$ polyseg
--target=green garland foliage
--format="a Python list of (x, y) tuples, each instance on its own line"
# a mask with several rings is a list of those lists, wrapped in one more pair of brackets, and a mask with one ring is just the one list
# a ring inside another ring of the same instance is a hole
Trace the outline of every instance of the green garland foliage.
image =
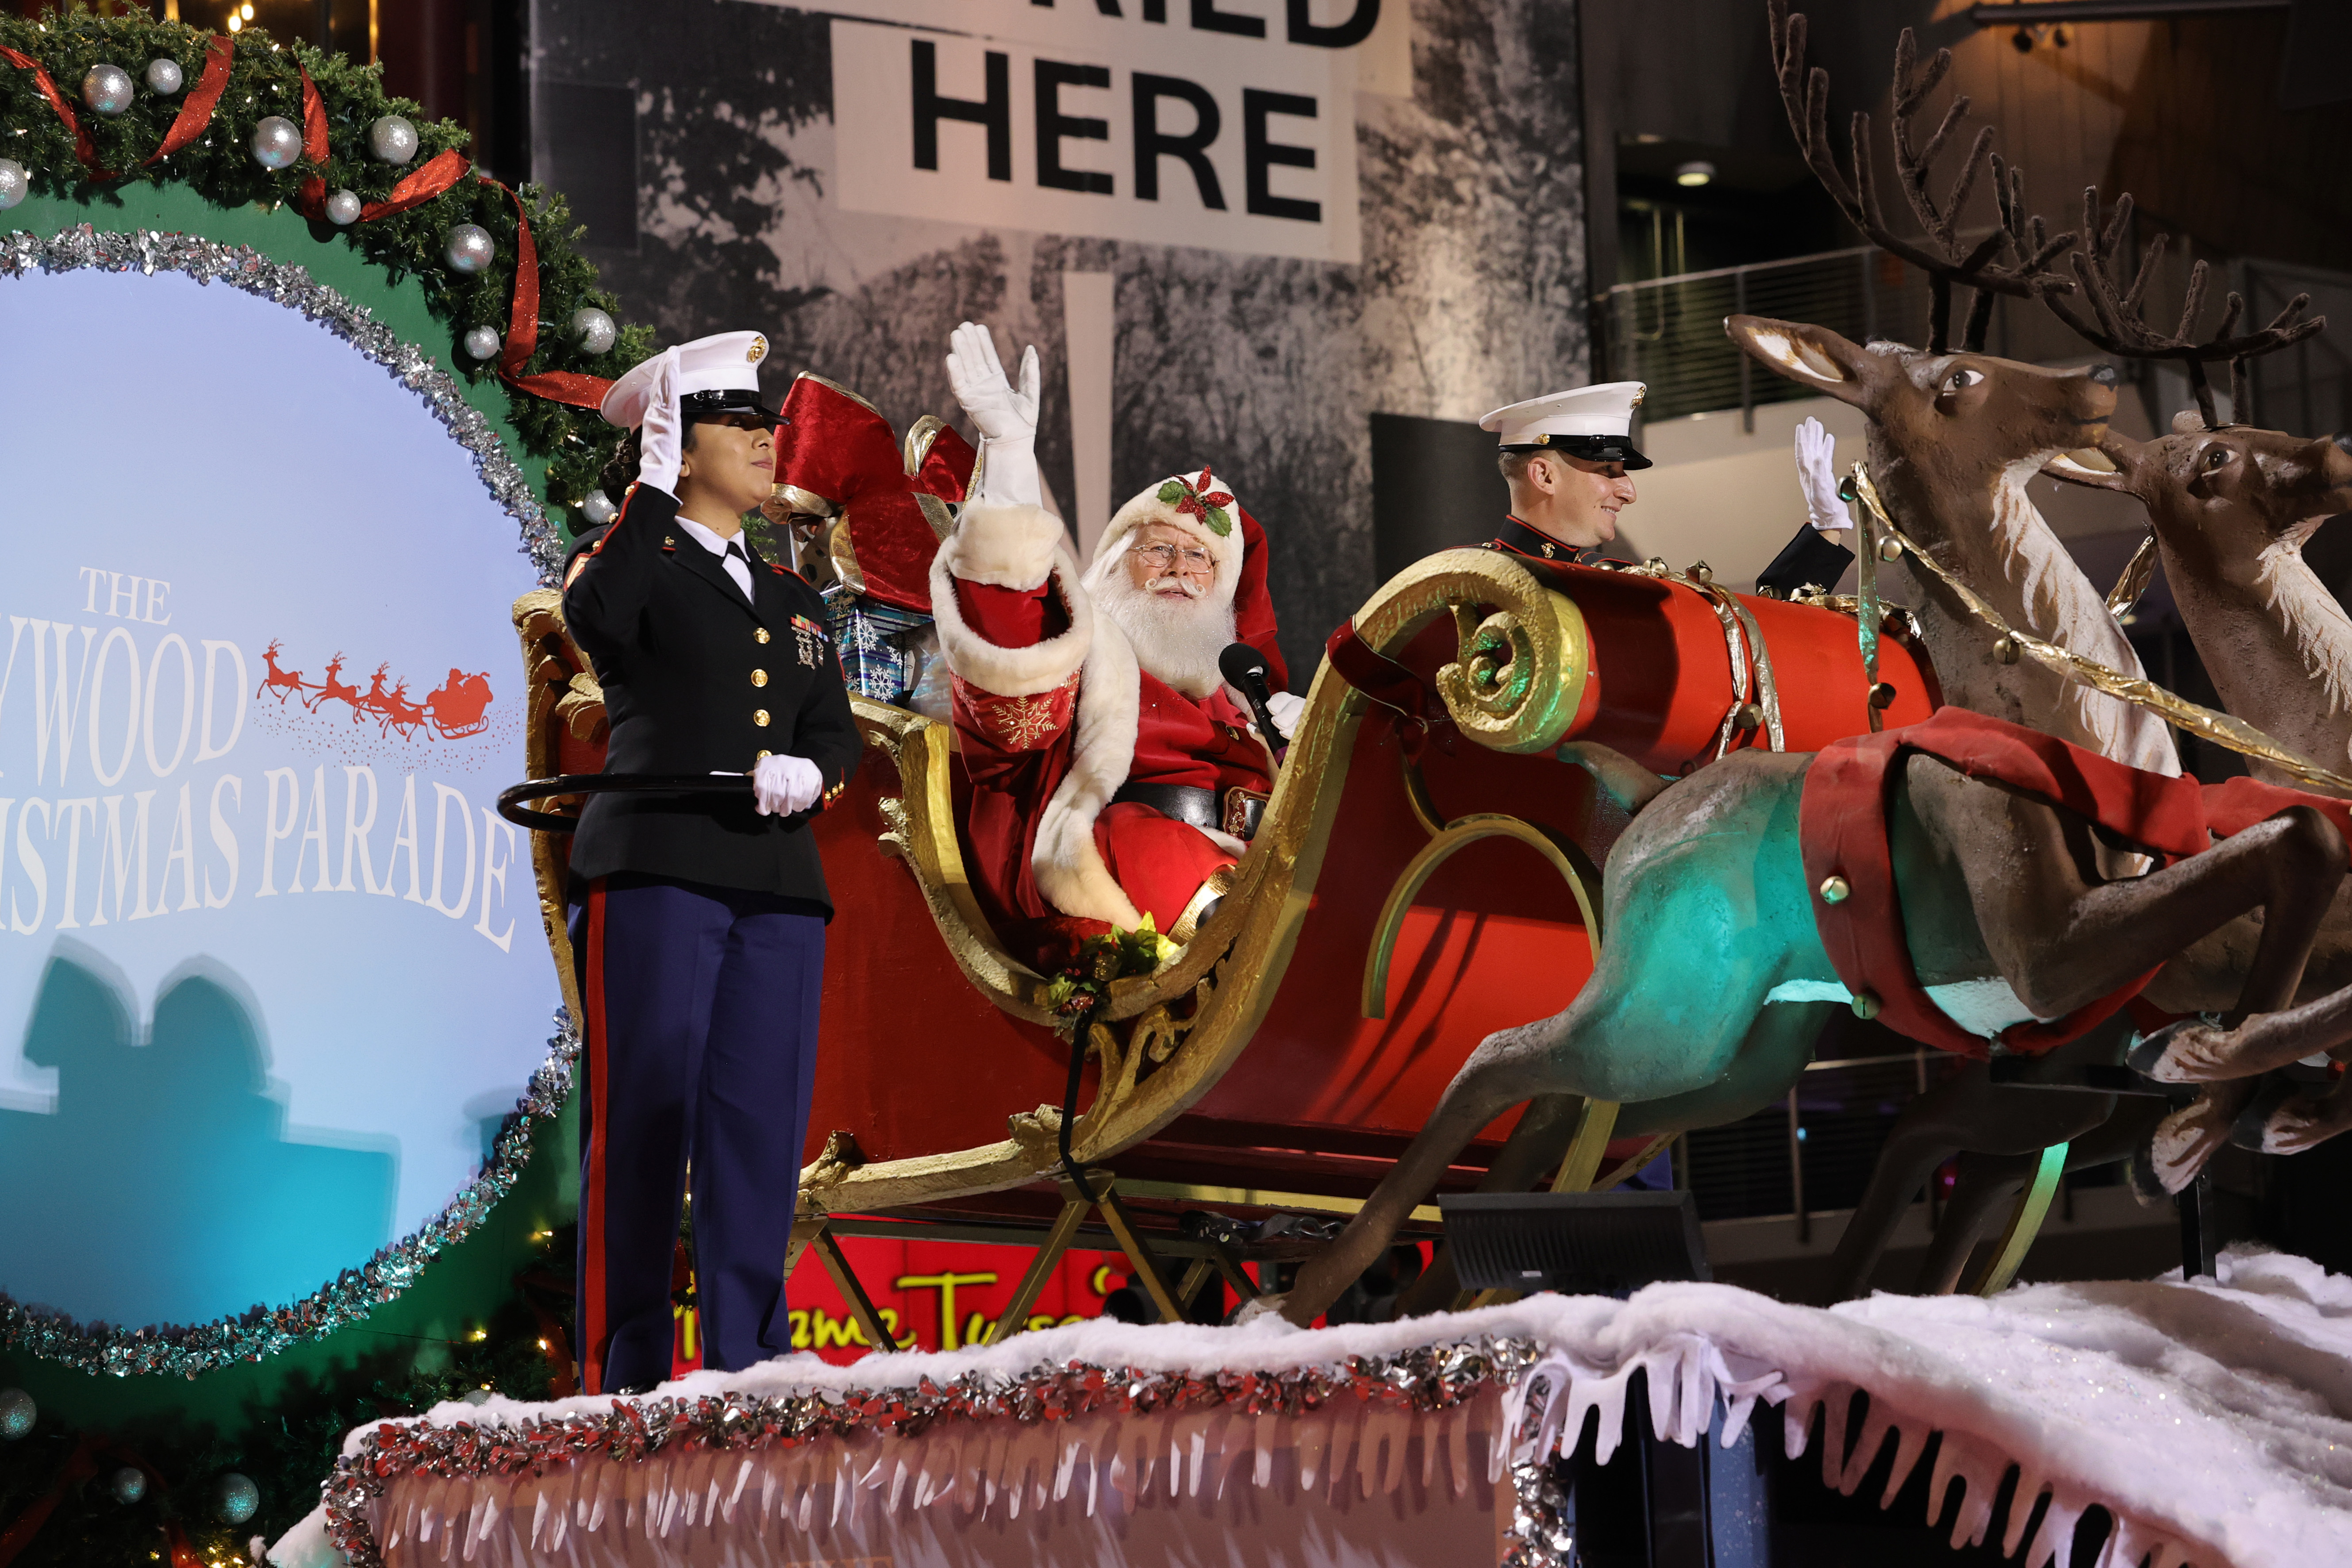
[[(147, 164), (200, 79), (212, 35), (184, 24), (155, 21), (142, 15), (103, 16), (78, 9), (32, 21), (0, 16), (0, 43), (41, 62), (90, 139), (97, 165), (116, 177), (99, 182), (79, 159), (74, 141), (28, 72), (0, 60), (0, 153), (26, 166), (37, 191), (103, 203), (108, 188), (131, 181), (183, 182), (219, 206), (289, 204), (310, 177), (323, 177), (328, 193), (349, 188), (365, 202), (384, 201), (400, 180), (445, 150), (467, 148), (467, 133), (455, 123), (427, 120), (417, 103), (385, 93), (379, 66), (362, 66), (300, 42), (282, 44), (252, 26), (235, 36), (235, 64), (205, 133), (182, 151)], [(406, 211), (340, 229), (320, 218), (310, 225), (318, 241), (350, 245), (397, 279), (415, 278), (450, 331), (448, 353), (455, 372), (478, 383), (496, 379), (495, 363), (472, 362), (457, 345), (467, 330), (486, 325), (506, 333), (513, 298), (517, 218), (506, 190), (468, 174), (438, 197)], [(561, 195), (528, 183), (519, 189), (538, 251), (540, 342), (523, 372), (572, 371), (613, 379), (650, 353), (650, 328), (626, 327), (608, 353), (590, 357), (566, 340), (572, 311), (592, 305), (617, 316), (617, 303), (572, 246), (579, 234)], [(549, 501), (574, 509), (614, 455), (622, 434), (588, 411), (509, 390), (509, 420), (530, 454), (547, 460)], [(272, 114), (302, 123), (301, 70), (316, 84), (327, 116), (331, 153), (322, 167), (305, 159), (280, 172), (261, 167), (249, 152), (255, 126)], [(89, 68), (104, 62), (128, 71), (136, 88), (134, 104), (120, 116), (100, 116), (82, 105), (79, 84)], [(443, 259), (448, 228), (470, 221), (497, 237), (498, 258), (478, 275), (454, 273)], [(395, 113), (410, 120), (419, 132), (420, 151), (406, 165), (384, 164), (368, 152), (368, 130), (378, 118)], [(164, 99), (144, 86), (145, 67), (159, 57), (175, 59), (185, 76), (182, 92)]]

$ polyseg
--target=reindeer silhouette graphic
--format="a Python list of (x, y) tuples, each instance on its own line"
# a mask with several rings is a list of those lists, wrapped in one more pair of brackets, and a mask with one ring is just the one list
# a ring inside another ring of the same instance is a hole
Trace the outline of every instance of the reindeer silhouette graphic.
[(408, 700), (405, 696), (407, 682), (403, 679), (385, 695), (379, 709), (381, 715), (380, 734), (397, 729), (404, 740), (414, 738), (416, 731), (426, 724), (428, 715), (425, 707)]
[(345, 655), (339, 650), (326, 668), (326, 679), (324, 685), (317, 689), (317, 694), (305, 701), (314, 713), (319, 710), (326, 700), (341, 700), (351, 707), (352, 721), (358, 723), (363, 711), (358, 688), (341, 682), (340, 672), (345, 662)]
[(282, 707), (289, 692), (309, 706), (310, 700), (303, 695), (309, 689), (299, 671), (289, 672), (280, 669), (276, 658), (281, 647), (280, 640), (273, 639), (265, 651), (265, 661), (268, 669), (265, 680), (254, 694), (257, 698), (268, 692), (274, 691)]

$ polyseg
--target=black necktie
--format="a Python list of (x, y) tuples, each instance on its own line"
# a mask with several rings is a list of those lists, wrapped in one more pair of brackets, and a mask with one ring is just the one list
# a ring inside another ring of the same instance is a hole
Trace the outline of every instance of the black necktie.
[[(744, 582), (738, 586), (744, 586), (748, 595), (751, 574), (747, 557), (739, 541), (731, 540), (726, 543), (725, 559), (742, 562), (744, 565)], [(723, 559), (722, 569), (725, 563)]]

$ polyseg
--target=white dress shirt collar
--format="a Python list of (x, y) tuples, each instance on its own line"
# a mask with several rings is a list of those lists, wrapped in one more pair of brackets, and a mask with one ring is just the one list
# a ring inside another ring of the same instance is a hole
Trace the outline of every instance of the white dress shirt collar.
[[(732, 540), (725, 539), (705, 525), (679, 514), (673, 521), (707, 551), (723, 558), (723, 568), (750, 601), (757, 602), (747, 558), (748, 549), (740, 531)], [(730, 554), (730, 544), (736, 546), (736, 552)]]

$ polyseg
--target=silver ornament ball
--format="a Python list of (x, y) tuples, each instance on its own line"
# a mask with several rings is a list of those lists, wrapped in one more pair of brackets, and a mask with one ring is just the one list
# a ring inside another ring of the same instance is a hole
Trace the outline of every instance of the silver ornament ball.
[(37, 1407), (32, 1397), (20, 1388), (0, 1389), (0, 1440), (14, 1441), (23, 1438), (31, 1432), (37, 1417)]
[(82, 79), (81, 95), (86, 105), (93, 111), (105, 116), (119, 115), (130, 108), (134, 99), (133, 82), (126, 71), (112, 64), (101, 63), (90, 68)]
[(496, 328), (483, 324), (470, 330), (463, 336), (462, 344), (465, 353), (475, 361), (487, 361), (497, 356), (502, 348), (501, 336)]
[(583, 353), (592, 356), (601, 355), (610, 351), (617, 341), (617, 325), (607, 312), (593, 307), (583, 307), (572, 312), (569, 323), (570, 336)]
[(185, 83), (183, 68), (175, 60), (166, 58), (152, 60), (145, 68), (144, 79), (149, 89), (159, 95), (168, 97), (176, 95)]
[(252, 157), (265, 169), (282, 170), (290, 167), (302, 153), (302, 133), (293, 121), (283, 116), (273, 115), (262, 119), (256, 127), (251, 142)]
[(362, 202), (357, 194), (347, 189), (336, 191), (327, 198), (324, 207), (326, 217), (337, 226), (347, 226), (358, 220), (362, 211)]
[(450, 227), (446, 236), (446, 258), (450, 269), (464, 274), (478, 273), (488, 267), (496, 256), (496, 244), (489, 232), (477, 224), (462, 223)]
[(611, 521), (617, 512), (617, 508), (601, 489), (590, 491), (581, 504), (580, 510), (588, 523), (593, 526), (602, 526)]
[(386, 115), (371, 123), (368, 134), (371, 152), (379, 160), (391, 164), (404, 164), (415, 157), (419, 149), (418, 132), (412, 122), (398, 115)]
[(13, 208), (23, 201), (29, 193), (29, 176), (23, 165), (13, 159), (0, 158), (0, 210)]
[(260, 1499), (257, 1486), (252, 1479), (241, 1474), (231, 1472), (220, 1477), (214, 1487), (212, 1498), (215, 1514), (222, 1522), (233, 1525), (241, 1524), (251, 1519), (257, 1510)]
[(147, 1479), (143, 1472), (134, 1467), (126, 1466), (118, 1469), (110, 1479), (109, 1491), (117, 1502), (126, 1505), (135, 1504), (143, 1499), (147, 1490)]

